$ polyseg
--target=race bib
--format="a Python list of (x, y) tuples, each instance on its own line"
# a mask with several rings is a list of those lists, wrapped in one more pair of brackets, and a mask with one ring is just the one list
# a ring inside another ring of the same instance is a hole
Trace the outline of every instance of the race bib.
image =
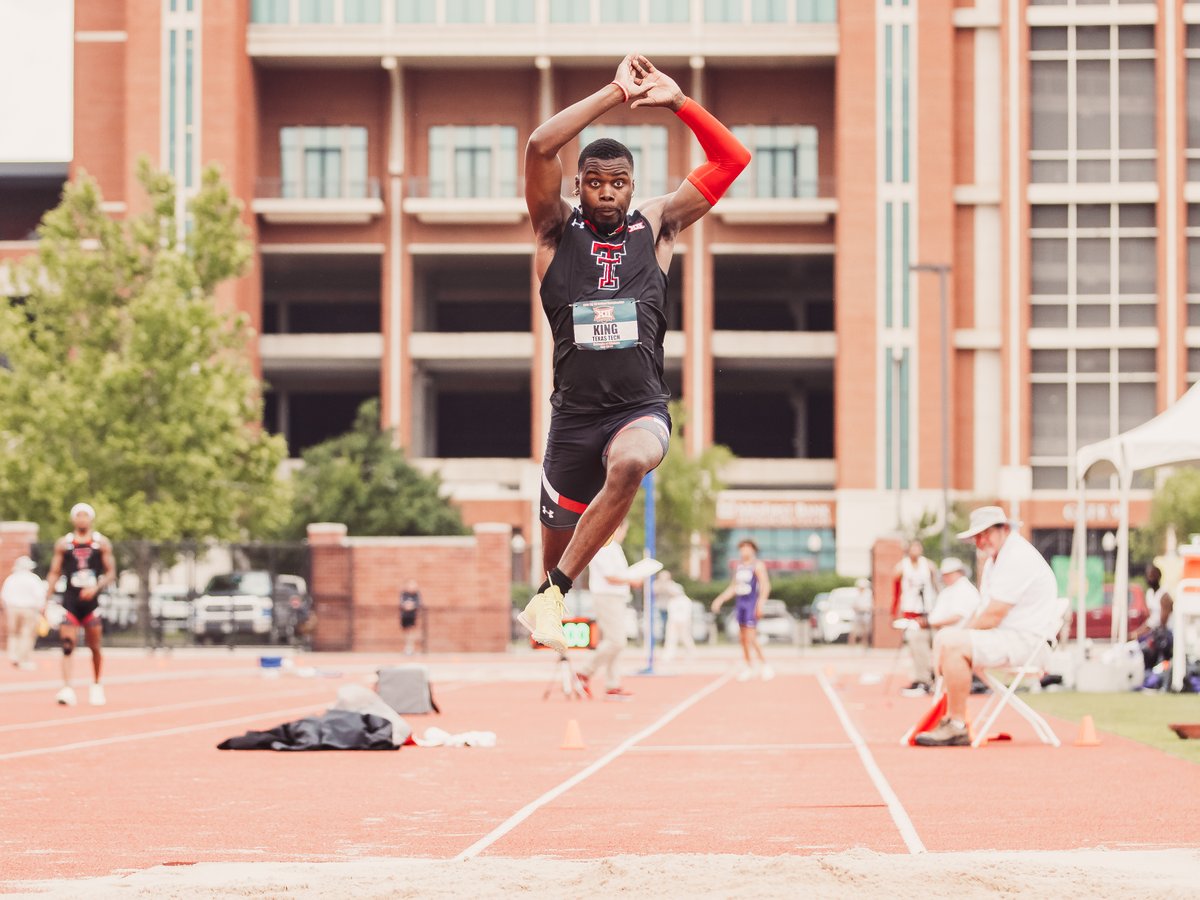
[(81, 569), (72, 573), (70, 577), (70, 583), (73, 588), (84, 589), (94, 587), (97, 583), (97, 577), (95, 572), (90, 569)]
[(574, 343), (577, 348), (587, 350), (633, 349), (638, 343), (637, 301), (633, 299), (615, 299), (602, 301), (582, 301), (571, 304), (574, 327)]

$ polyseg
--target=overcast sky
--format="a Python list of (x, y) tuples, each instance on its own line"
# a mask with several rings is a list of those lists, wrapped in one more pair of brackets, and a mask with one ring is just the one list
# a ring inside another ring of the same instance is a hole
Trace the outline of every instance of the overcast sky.
[(73, 14), (73, 0), (0, 0), (0, 162), (68, 161), (72, 158)]

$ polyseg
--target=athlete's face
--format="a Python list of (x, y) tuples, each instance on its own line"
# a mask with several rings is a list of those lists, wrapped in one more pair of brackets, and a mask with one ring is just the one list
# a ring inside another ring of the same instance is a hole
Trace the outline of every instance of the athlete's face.
[(623, 222), (630, 205), (634, 185), (632, 165), (627, 158), (603, 159), (587, 158), (584, 162), (576, 179), (583, 215), (597, 227), (607, 231), (612, 231)]
[(76, 530), (80, 532), (86, 532), (90, 527), (93, 520), (91, 515), (84, 511), (78, 511), (72, 518), (72, 522)]

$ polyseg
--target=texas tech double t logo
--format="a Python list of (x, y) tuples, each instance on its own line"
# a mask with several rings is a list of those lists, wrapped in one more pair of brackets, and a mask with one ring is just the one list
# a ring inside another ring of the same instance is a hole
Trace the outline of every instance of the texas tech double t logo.
[(626, 251), (624, 243), (618, 244), (612, 244), (599, 241), (592, 241), (591, 253), (601, 270), (598, 280), (598, 289), (613, 290), (619, 288), (620, 282), (617, 270)]

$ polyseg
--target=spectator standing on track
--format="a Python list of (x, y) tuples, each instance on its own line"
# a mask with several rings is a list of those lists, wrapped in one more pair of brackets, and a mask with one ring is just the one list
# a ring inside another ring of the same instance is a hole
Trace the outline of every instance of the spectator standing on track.
[(627, 642), (625, 627), (625, 610), (632, 597), (631, 587), (641, 585), (641, 580), (628, 576), (629, 566), (621, 545), (628, 531), (628, 524), (622, 520), (610, 541), (598, 550), (588, 567), (588, 583), (594, 602), (595, 618), (600, 631), (600, 641), (593, 652), (576, 673), (588, 694), (592, 694), (590, 680), (599, 670), (605, 673), (605, 699), (628, 700), (633, 694), (620, 685), (619, 657)]
[(972, 511), (968, 530), (957, 535), (960, 540), (973, 539), (979, 553), (986, 558), (981, 579), (981, 607), (966, 627), (949, 627), (939, 633), (934, 643), (934, 656), (947, 688), (947, 714), (933, 730), (916, 735), (916, 744), (923, 746), (966, 746), (971, 742), (966, 723), (966, 705), (971, 689), (973, 668), (1024, 665), (1040, 644), (1045, 651), (1049, 639), (1063, 624), (1052, 621), (1057, 607), (1057, 583), (1052, 569), (1036, 548), (1017, 532), (1000, 506), (987, 506)]
[(869, 645), (871, 630), (874, 599), (870, 581), (866, 578), (858, 578), (855, 585), (858, 592), (854, 600), (853, 611), (854, 617), (848, 639), (848, 645), (860, 644), (865, 648)]
[(35, 643), (38, 620), (45, 604), (46, 588), (44, 582), (34, 573), (35, 563), (29, 556), (24, 555), (15, 559), (12, 571), (0, 588), (0, 603), (6, 615), (8, 655), (13, 666), (22, 670), (36, 670), (36, 665), (30, 657)]
[(776, 673), (767, 662), (757, 635), (757, 623), (762, 613), (763, 605), (770, 593), (770, 582), (765, 564), (758, 556), (758, 546), (752, 539), (744, 539), (738, 544), (739, 560), (730, 584), (711, 604), (714, 616), (728, 599), (735, 597), (735, 615), (738, 624), (745, 665), (743, 670), (738, 676), (738, 681), (746, 681), (760, 674), (764, 681), (772, 679)]
[[(894, 573), (899, 589), (898, 607), (894, 612), (902, 621), (897, 623), (897, 627), (904, 625), (904, 621), (920, 623), (930, 613), (935, 595), (934, 565), (923, 555), (923, 544), (918, 540), (911, 540), (908, 546), (906, 554), (895, 566)], [(912, 667), (912, 682), (902, 691), (907, 694), (926, 693), (931, 686), (930, 668), (931, 640), (929, 631), (920, 628), (905, 626), (903, 638), (909, 651)]]
[(404, 655), (414, 655), (417, 632), (417, 626), (422, 604), (418, 584), (414, 578), (406, 581), (400, 597), (399, 609), (400, 627), (405, 640)]
[(669, 571), (663, 570), (655, 578), (655, 596), (665, 604), (667, 614), (664, 639), (663, 658), (667, 661), (673, 660), (678, 646), (684, 647), (686, 658), (691, 658), (696, 650), (692, 632), (693, 602), (681, 586), (671, 576)]
[(79, 629), (83, 629), (86, 641), (92, 655), (93, 681), (89, 691), (89, 702), (93, 705), (105, 705), (106, 699), (101, 682), (102, 658), (101, 650), (102, 620), (99, 614), (99, 594), (116, 580), (116, 566), (111, 543), (92, 527), (95, 519), (95, 510), (88, 503), (77, 503), (71, 510), (70, 515), (74, 530), (56, 542), (50, 569), (47, 575), (46, 602), (50, 600), (60, 576), (66, 579), (62, 600), (65, 617), (60, 627), (63, 686), (55, 697), (60, 705), (74, 706), (77, 702), (75, 693), (70, 684), (73, 652), (77, 645)]

